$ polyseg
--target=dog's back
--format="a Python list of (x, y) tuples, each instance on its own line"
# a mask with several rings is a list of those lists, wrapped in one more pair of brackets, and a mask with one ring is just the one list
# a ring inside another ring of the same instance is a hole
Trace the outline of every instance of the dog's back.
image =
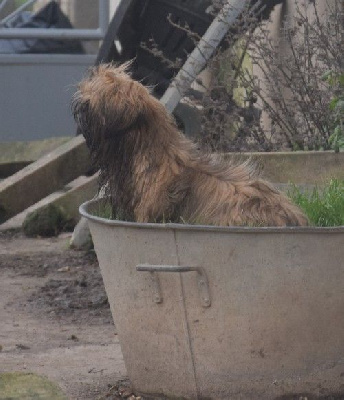
[(303, 213), (284, 196), (266, 182), (254, 176), (252, 169), (246, 165), (232, 166), (225, 162), (200, 153), (192, 142), (179, 132), (172, 118), (159, 101), (152, 96), (147, 88), (132, 79), (127, 72), (127, 65), (117, 68), (112, 65), (102, 65), (92, 71), (89, 77), (82, 82), (74, 99), (73, 108), (76, 120), (87, 141), (96, 164), (100, 168), (103, 183), (108, 183), (113, 207), (129, 218), (139, 222), (152, 222), (167, 221), (222, 225), (274, 226), (299, 225), (307, 225), (307, 220)]

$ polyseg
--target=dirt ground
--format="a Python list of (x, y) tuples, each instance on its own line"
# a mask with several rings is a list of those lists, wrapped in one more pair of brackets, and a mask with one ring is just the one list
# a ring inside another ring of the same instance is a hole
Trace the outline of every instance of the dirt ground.
[(68, 249), (69, 233), (56, 238), (46, 239), (28, 239), (20, 233), (0, 232), (0, 309), (0, 372), (26, 371), (44, 375), (59, 385), (69, 399), (92, 400), (103, 398), (115, 382), (126, 378), (126, 372), (115, 328), (113, 324), (96, 257), (94, 252), (77, 251)]
[[(45, 376), (59, 386), (65, 394), (68, 400), (116, 400), (126, 398), (130, 400), (140, 399), (127, 390), (130, 385), (127, 379), (125, 366), (106, 296), (95, 252), (76, 251), (68, 248), (70, 234), (64, 234), (56, 238), (44, 239), (28, 239), (20, 233), (0, 232), (0, 374), (6, 372), (31, 372)], [(313, 396), (287, 395), (278, 398), (282, 400), (313, 400)], [(316, 397), (325, 400), (344, 400), (343, 394)], [(140, 400), (149, 400), (146, 396)]]

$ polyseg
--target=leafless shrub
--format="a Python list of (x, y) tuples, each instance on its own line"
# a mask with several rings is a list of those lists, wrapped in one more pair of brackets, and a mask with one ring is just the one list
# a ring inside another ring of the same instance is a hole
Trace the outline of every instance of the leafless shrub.
[(293, 21), (284, 21), (280, 39), (274, 42), (267, 27), (263, 25), (255, 31), (254, 39), (249, 49), (253, 64), (257, 66), (261, 75), (260, 79), (243, 71), (242, 77), (255, 95), (259, 98), (262, 108), (270, 118), (270, 129), (266, 133), (273, 141), (275, 147), (280, 148), (317, 150), (330, 148), (329, 140), (334, 122), (334, 115), (330, 111), (329, 105), (332, 98), (334, 88), (324, 82), (323, 75), (330, 70), (339, 74), (343, 69), (343, 52), (344, 48), (343, 33), (343, 7), (340, 0), (326, 2), (327, 13), (320, 16), (316, 1), (308, 6), (296, 5)]
[[(247, 69), (246, 64), (250, 62), (246, 52), (253, 40), (253, 33), (259, 22), (259, 15), (261, 11), (261, 3), (257, 7), (247, 8), (235, 25), (230, 28), (222, 44), (208, 64), (208, 68), (211, 72), (211, 79), (200, 101), (202, 105), (202, 129), (197, 139), (201, 145), (209, 150), (221, 152), (228, 151), (271, 151), (271, 143), (266, 137), (260, 123), (261, 111), (256, 107), (257, 98), (247, 81), (246, 74), (250, 76), (252, 72)], [(216, 11), (219, 7), (218, 2), (215, 7)]]
[[(344, 67), (344, 17), (342, 0), (326, 0), (326, 13), (321, 15), (316, 1), (302, 4), (296, 0), (295, 13), (292, 19), (284, 21), (279, 38), (272, 38), (268, 25), (260, 22), (261, 9), (257, 7), (244, 12), (235, 26), (230, 28), (224, 43), (208, 65), (212, 73), (212, 78), (204, 95), (196, 100), (202, 104), (202, 130), (198, 138), (201, 145), (217, 151), (241, 151), (306, 150), (331, 149), (331, 137), (336, 117), (330, 110), (331, 100), (337, 95), (338, 87), (328, 84), (322, 77), (329, 71), (341, 77)], [(181, 26), (196, 42), (198, 39), (187, 26)], [(262, 124), (261, 113), (267, 116), (269, 123)], [(153, 51), (160, 57), (165, 58), (153, 45)]]

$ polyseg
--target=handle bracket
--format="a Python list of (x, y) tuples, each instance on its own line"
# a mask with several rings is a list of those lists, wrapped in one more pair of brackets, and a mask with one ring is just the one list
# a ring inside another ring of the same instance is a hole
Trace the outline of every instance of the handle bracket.
[(186, 266), (164, 265), (160, 265), (140, 264), (136, 266), (136, 270), (141, 272), (143, 271), (150, 272), (152, 275), (154, 283), (154, 292), (153, 301), (157, 303), (162, 303), (163, 299), (160, 286), (159, 280), (156, 274), (157, 272), (178, 273), (193, 272), (197, 272), (196, 276), (199, 293), (200, 300), (203, 307), (210, 307), (211, 303), (209, 287), (207, 276), (205, 272), (204, 268), (195, 266)]

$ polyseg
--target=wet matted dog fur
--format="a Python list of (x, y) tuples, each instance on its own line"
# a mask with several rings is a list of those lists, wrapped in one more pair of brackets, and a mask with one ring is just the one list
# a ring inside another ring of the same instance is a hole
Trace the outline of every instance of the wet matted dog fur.
[(131, 78), (128, 72), (128, 64), (119, 67), (110, 64), (97, 66), (80, 84), (72, 105), (75, 118), (91, 152), (96, 167), (100, 169), (101, 182), (107, 184), (112, 204), (113, 210), (121, 210), (121, 218), (139, 222), (159, 222), (166, 221), (228, 226), (232, 225), (263, 226), (287, 226), (307, 225), (307, 219), (300, 210), (270, 184), (258, 177), (254, 169), (250, 164), (232, 165), (217, 156), (204, 154), (178, 130), (174, 121), (162, 104), (150, 94), (149, 89)]

